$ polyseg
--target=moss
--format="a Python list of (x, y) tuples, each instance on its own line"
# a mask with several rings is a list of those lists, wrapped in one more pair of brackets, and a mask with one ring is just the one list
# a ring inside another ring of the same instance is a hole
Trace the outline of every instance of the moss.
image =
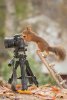
[(25, 19), (27, 17), (28, 11), (28, 7), (27, 0), (16, 0), (15, 4), (16, 8), (16, 13), (17, 17), (22, 17), (20, 18)]

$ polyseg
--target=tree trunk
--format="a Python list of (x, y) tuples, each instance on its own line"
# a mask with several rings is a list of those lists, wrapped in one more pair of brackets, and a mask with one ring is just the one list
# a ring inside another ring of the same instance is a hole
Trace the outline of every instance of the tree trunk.
[(11, 35), (15, 34), (16, 30), (16, 22), (15, 9), (14, 0), (5, 0), (6, 10), (6, 14), (5, 27), (5, 35), (8, 36), (13, 36)]

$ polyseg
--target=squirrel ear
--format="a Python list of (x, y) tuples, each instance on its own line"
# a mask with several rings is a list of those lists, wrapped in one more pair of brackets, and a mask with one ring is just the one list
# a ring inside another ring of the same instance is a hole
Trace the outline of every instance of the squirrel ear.
[(31, 26), (27, 26), (26, 29), (29, 31), (31, 31)]

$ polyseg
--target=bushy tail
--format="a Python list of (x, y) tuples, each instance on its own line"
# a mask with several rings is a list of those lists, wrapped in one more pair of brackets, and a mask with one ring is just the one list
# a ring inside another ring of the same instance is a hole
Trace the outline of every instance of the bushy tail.
[(66, 56), (66, 53), (64, 49), (60, 47), (49, 47), (49, 51), (53, 52), (54, 53), (58, 56), (59, 56), (60, 61), (61, 60), (64, 60)]

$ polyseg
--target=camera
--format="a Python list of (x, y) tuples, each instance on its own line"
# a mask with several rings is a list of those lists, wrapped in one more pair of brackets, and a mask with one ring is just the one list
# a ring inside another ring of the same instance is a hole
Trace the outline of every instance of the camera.
[(22, 37), (21, 39), (21, 35), (17, 34), (13, 36), (14, 37), (8, 38), (6, 37), (4, 40), (5, 49), (6, 48), (16, 48), (17, 47), (19, 49), (24, 49), (26, 45), (23, 39)]

